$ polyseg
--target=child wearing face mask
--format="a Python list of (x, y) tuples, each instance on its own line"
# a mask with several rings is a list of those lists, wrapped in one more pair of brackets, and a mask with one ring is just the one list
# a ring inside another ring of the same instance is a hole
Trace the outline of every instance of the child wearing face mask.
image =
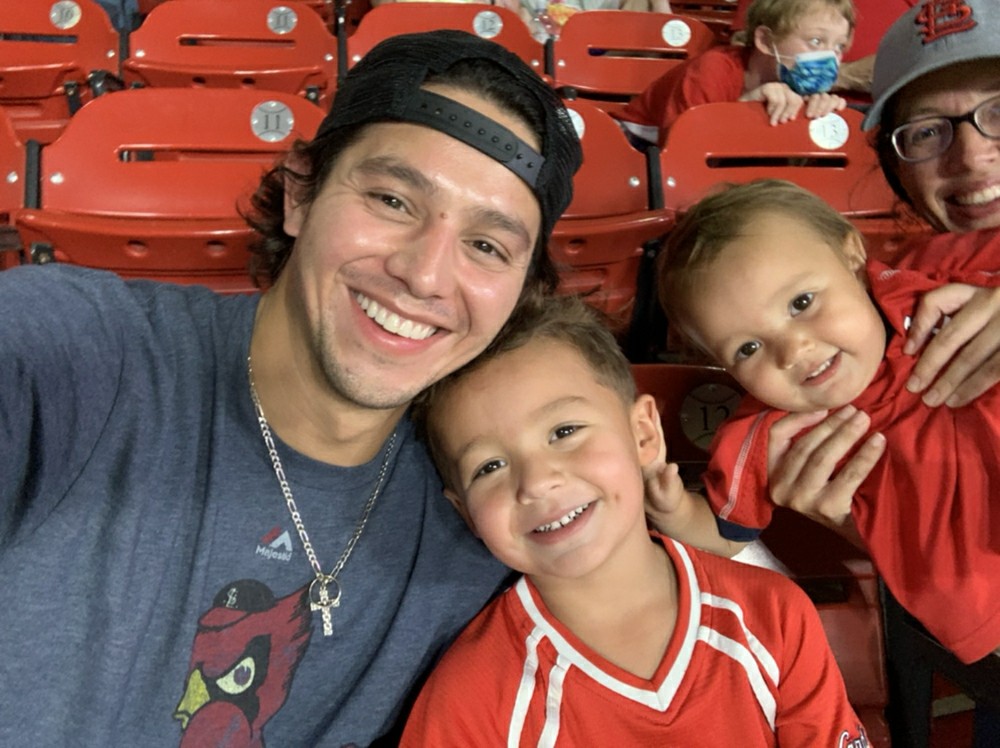
[(796, 118), (804, 106), (806, 118), (817, 118), (846, 107), (845, 99), (829, 92), (836, 81), (841, 57), (851, 42), (856, 14), (851, 0), (755, 0), (747, 11), (747, 44), (714, 47), (668, 71), (628, 104), (619, 117), (624, 128), (635, 139), (664, 146), (669, 128), (682, 112), (697, 105), (721, 101), (760, 101), (765, 105), (773, 126)]
[[(839, 410), (859, 424), (867, 413), (871, 430), (884, 436), (887, 451), (857, 489), (848, 514), (819, 518), (836, 527), (852, 520), (882, 579), (902, 605), (963, 662), (972, 662), (1000, 650), (1000, 462), (1000, 387), (994, 386), (965, 407), (931, 407), (905, 388), (916, 359), (903, 350), (919, 297), (950, 282), (952, 299), (942, 309), (962, 307), (979, 286), (996, 288), (1000, 280), (997, 252), (980, 251), (950, 259), (947, 269), (896, 270), (866, 257), (862, 238), (853, 225), (820, 198), (787, 181), (760, 180), (722, 190), (693, 206), (672, 230), (658, 268), (659, 297), (675, 330), (734, 377), (749, 395), (716, 433), (703, 483), (715, 521), (692, 494), (678, 493), (663, 507), (672, 514), (671, 536), (730, 555), (768, 526), (774, 509), (769, 496), (770, 426), (789, 412), (829, 412)], [(946, 316), (937, 325), (947, 330)]]

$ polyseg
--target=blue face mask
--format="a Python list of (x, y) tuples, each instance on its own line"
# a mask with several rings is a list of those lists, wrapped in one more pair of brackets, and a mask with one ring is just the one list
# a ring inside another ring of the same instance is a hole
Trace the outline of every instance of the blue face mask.
[(794, 66), (788, 67), (782, 62), (780, 57), (775, 50), (779, 79), (797, 93), (804, 96), (829, 91), (837, 80), (839, 69), (839, 63), (836, 53), (830, 50), (801, 53), (794, 56)]

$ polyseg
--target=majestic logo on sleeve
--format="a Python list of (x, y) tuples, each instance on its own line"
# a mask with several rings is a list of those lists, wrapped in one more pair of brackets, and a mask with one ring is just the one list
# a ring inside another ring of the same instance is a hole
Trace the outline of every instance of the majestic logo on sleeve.
[(200, 618), (194, 640), (185, 691), (174, 712), (182, 727), (181, 746), (225, 745), (229, 746), (264, 747), (263, 730), (268, 721), (284, 704), (296, 671), (312, 636), (307, 587), (278, 600), (266, 585), (254, 580), (240, 580), (224, 586), (213, 601), (213, 607)]

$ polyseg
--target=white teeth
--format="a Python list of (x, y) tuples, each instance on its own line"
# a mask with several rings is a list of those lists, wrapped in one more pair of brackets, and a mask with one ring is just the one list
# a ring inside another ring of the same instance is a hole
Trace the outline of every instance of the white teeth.
[(433, 335), (437, 328), (408, 319), (401, 318), (398, 314), (389, 311), (382, 307), (375, 301), (358, 293), (355, 298), (359, 304), (369, 317), (386, 330), (391, 333), (413, 340), (423, 340)]
[(807, 379), (811, 379), (817, 377), (829, 368), (832, 364), (832, 358), (825, 362), (820, 366), (813, 372), (807, 376)]
[(559, 529), (571, 523), (583, 513), (590, 505), (590, 502), (571, 511), (559, 519), (551, 523), (542, 525), (536, 528), (533, 532), (544, 533), (551, 532)]
[(1000, 197), (1000, 185), (995, 185), (990, 187), (970, 193), (956, 196), (955, 201), (961, 205), (980, 205), (988, 203)]

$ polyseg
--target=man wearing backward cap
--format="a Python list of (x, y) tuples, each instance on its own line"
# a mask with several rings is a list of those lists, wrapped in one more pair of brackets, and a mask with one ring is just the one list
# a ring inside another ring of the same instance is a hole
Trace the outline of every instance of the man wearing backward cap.
[(55, 264), (17, 268), (0, 273), (0, 477), (0, 745), (368, 745), (390, 730), (407, 695), (441, 649), (502, 584), (508, 572), (473, 538), (442, 496), (439, 480), (404, 413), (417, 392), (474, 357), (493, 338), (523, 295), (551, 289), (556, 276), (544, 249), (555, 222), (568, 203), (581, 149), (565, 112), (548, 86), (511, 53), (469, 34), (445, 31), (394, 37), (373, 50), (348, 74), (314, 140), (300, 145), (260, 184), (251, 221), (261, 234), (253, 271), (266, 290), (258, 296), (217, 296), (203, 289), (120, 279), (108, 273)]

